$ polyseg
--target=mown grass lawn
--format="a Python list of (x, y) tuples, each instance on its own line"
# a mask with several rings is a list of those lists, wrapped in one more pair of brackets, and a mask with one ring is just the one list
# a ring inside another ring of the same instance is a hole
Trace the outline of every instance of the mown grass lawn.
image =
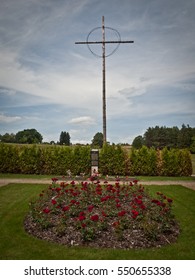
[(180, 223), (182, 231), (176, 243), (160, 248), (123, 250), (115, 249), (95, 249), (84, 247), (67, 247), (41, 240), (27, 234), (24, 229), (23, 224), (24, 218), (28, 211), (28, 204), (30, 200), (34, 198), (47, 186), (34, 184), (12, 184), (0, 188), (0, 259), (19, 259), (17, 260), (26, 259), (78, 259), (133, 259), (168, 259), (195, 259), (195, 207), (194, 203), (195, 199), (195, 191), (183, 187), (178, 185), (164, 186), (147, 186), (150, 190), (151, 194), (155, 194), (159, 190), (174, 200), (174, 212), (177, 219)]

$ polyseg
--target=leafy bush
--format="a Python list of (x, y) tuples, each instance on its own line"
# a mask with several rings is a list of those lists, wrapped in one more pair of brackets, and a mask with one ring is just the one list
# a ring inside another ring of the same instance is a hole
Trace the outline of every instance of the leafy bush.
[(111, 145), (105, 144), (101, 150), (100, 151), (100, 173), (104, 175), (125, 175), (126, 171), (125, 173), (125, 153), (121, 147), (122, 146), (116, 145)]
[(130, 159), (131, 163), (130, 172), (132, 175), (150, 175), (154, 176), (157, 175), (157, 155), (156, 151), (152, 148), (150, 149), (145, 146), (142, 146), (142, 148), (138, 150), (134, 149), (133, 148), (131, 154)]
[(182, 150), (178, 149), (173, 149), (167, 150), (169, 149), (165, 148), (162, 150), (161, 157), (162, 161), (161, 170), (161, 175), (166, 176), (190, 176), (192, 173), (192, 165), (191, 156), (189, 151), (185, 149)]

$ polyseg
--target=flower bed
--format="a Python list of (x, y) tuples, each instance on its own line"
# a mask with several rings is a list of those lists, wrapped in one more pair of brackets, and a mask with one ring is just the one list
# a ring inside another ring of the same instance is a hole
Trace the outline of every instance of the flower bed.
[(101, 183), (97, 181), (90, 182), (86, 181), (80, 184), (62, 182), (58, 184), (57, 180), (53, 180), (53, 183), (39, 195), (39, 199), (30, 203), (30, 212), (25, 220), (25, 227), (28, 232), (40, 238), (72, 246), (76, 246), (80, 245), (96, 247), (117, 248), (136, 248), (159, 247), (176, 241), (179, 232), (179, 228), (172, 212), (172, 199), (167, 197), (163, 194), (158, 192), (155, 197), (151, 197), (149, 193), (137, 181), (121, 183), (120, 181), (110, 184), (107, 182)]

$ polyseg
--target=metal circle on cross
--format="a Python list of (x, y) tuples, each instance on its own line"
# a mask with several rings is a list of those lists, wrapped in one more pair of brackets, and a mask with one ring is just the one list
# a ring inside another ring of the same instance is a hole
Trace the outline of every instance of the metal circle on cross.
[[(119, 46), (121, 41), (121, 37), (119, 32), (116, 29), (109, 27), (104, 26), (105, 34), (106, 39), (110, 39), (105, 42), (109, 42), (109, 45), (107, 46), (107, 50), (105, 54), (105, 57), (109, 57), (110, 56), (116, 52)], [(100, 50), (100, 45), (98, 44), (97, 38), (101, 38), (102, 34), (102, 27), (97, 27), (93, 29), (89, 32), (89, 33), (86, 40), (87, 46), (90, 51), (94, 56), (102, 58), (103, 57), (102, 50), (101, 48)], [(115, 42), (115, 44), (111, 43), (114, 42)]]

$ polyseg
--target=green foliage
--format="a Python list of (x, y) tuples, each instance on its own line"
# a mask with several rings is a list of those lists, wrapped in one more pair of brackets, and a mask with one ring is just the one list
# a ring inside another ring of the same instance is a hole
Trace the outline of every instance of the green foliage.
[(92, 147), (95, 147), (102, 148), (103, 144), (103, 134), (100, 132), (99, 132), (95, 134), (92, 141)]
[(14, 143), (15, 141), (15, 134), (11, 133), (12, 134), (6, 133), (4, 135), (0, 135), (0, 141), (4, 143)]
[(36, 144), (41, 143), (43, 138), (41, 134), (35, 129), (26, 129), (22, 131), (20, 131), (18, 132), (15, 137), (15, 142), (17, 143), (32, 144)]
[(79, 175), (80, 173), (84, 173), (89, 174), (90, 170), (90, 147), (83, 147), (81, 146), (77, 147), (55, 146), (51, 146), (27, 145), (25, 146), (5, 144), (1, 143), (0, 146), (0, 173), (11, 173), (34, 174), (51, 174), (66, 175), (67, 170), (70, 170), (73, 175)]
[(69, 146), (70, 144), (70, 137), (69, 133), (64, 131), (65, 132), (62, 131), (60, 135), (59, 145), (60, 144), (61, 145), (65, 145)]
[(17, 173), (20, 171), (19, 162), (19, 150), (17, 146), (16, 145), (12, 145), (0, 144), (0, 172), (3, 173)]
[(166, 176), (190, 176), (192, 173), (192, 165), (191, 156), (188, 150), (184, 149), (173, 149), (167, 150), (169, 149), (165, 148), (162, 151), (161, 155), (162, 161), (161, 171), (161, 175)]
[[(72, 175), (80, 175), (82, 172), (89, 176), (91, 167), (90, 152), (90, 146), (55, 146), (33, 145), (20, 145), (0, 143), (0, 173), (40, 174), (51, 175), (49, 174), (66, 175), (69, 169)], [(148, 148), (144, 146), (140, 149), (136, 149), (132, 148), (130, 153), (119, 145), (114, 145), (105, 144), (100, 151), (99, 166), (99, 170), (102, 175), (124, 176), (127, 175), (133, 176), (137, 175), (144, 176), (190, 176), (192, 173), (192, 162), (190, 152), (186, 149), (169, 149), (165, 148), (157, 151), (153, 148)]]
[(133, 148), (139, 149), (143, 146), (144, 142), (144, 141), (143, 137), (139, 135), (140, 136), (138, 136), (133, 140), (132, 144)]
[(104, 174), (105, 175), (125, 175), (125, 153), (119, 145), (112, 145), (104, 144), (103, 148), (100, 151), (100, 173)]
[(164, 147), (171, 148), (186, 148), (191, 149), (191, 152), (195, 152), (193, 148), (193, 137), (195, 137), (195, 128), (191, 128), (188, 124), (187, 126), (183, 124), (181, 128), (175, 127), (170, 128), (165, 126), (161, 127), (157, 126), (153, 127), (149, 127), (144, 134), (143, 139), (142, 136), (138, 136), (134, 139), (133, 143), (133, 147), (136, 148), (140, 148), (143, 144), (147, 146), (148, 147), (154, 147), (157, 149), (163, 149)]
[(143, 146), (140, 150), (132, 149), (132, 151), (130, 159), (131, 163), (130, 172), (132, 175), (149, 175), (149, 174), (153, 176), (157, 175), (157, 154), (155, 150), (153, 148), (149, 149), (145, 146)]

